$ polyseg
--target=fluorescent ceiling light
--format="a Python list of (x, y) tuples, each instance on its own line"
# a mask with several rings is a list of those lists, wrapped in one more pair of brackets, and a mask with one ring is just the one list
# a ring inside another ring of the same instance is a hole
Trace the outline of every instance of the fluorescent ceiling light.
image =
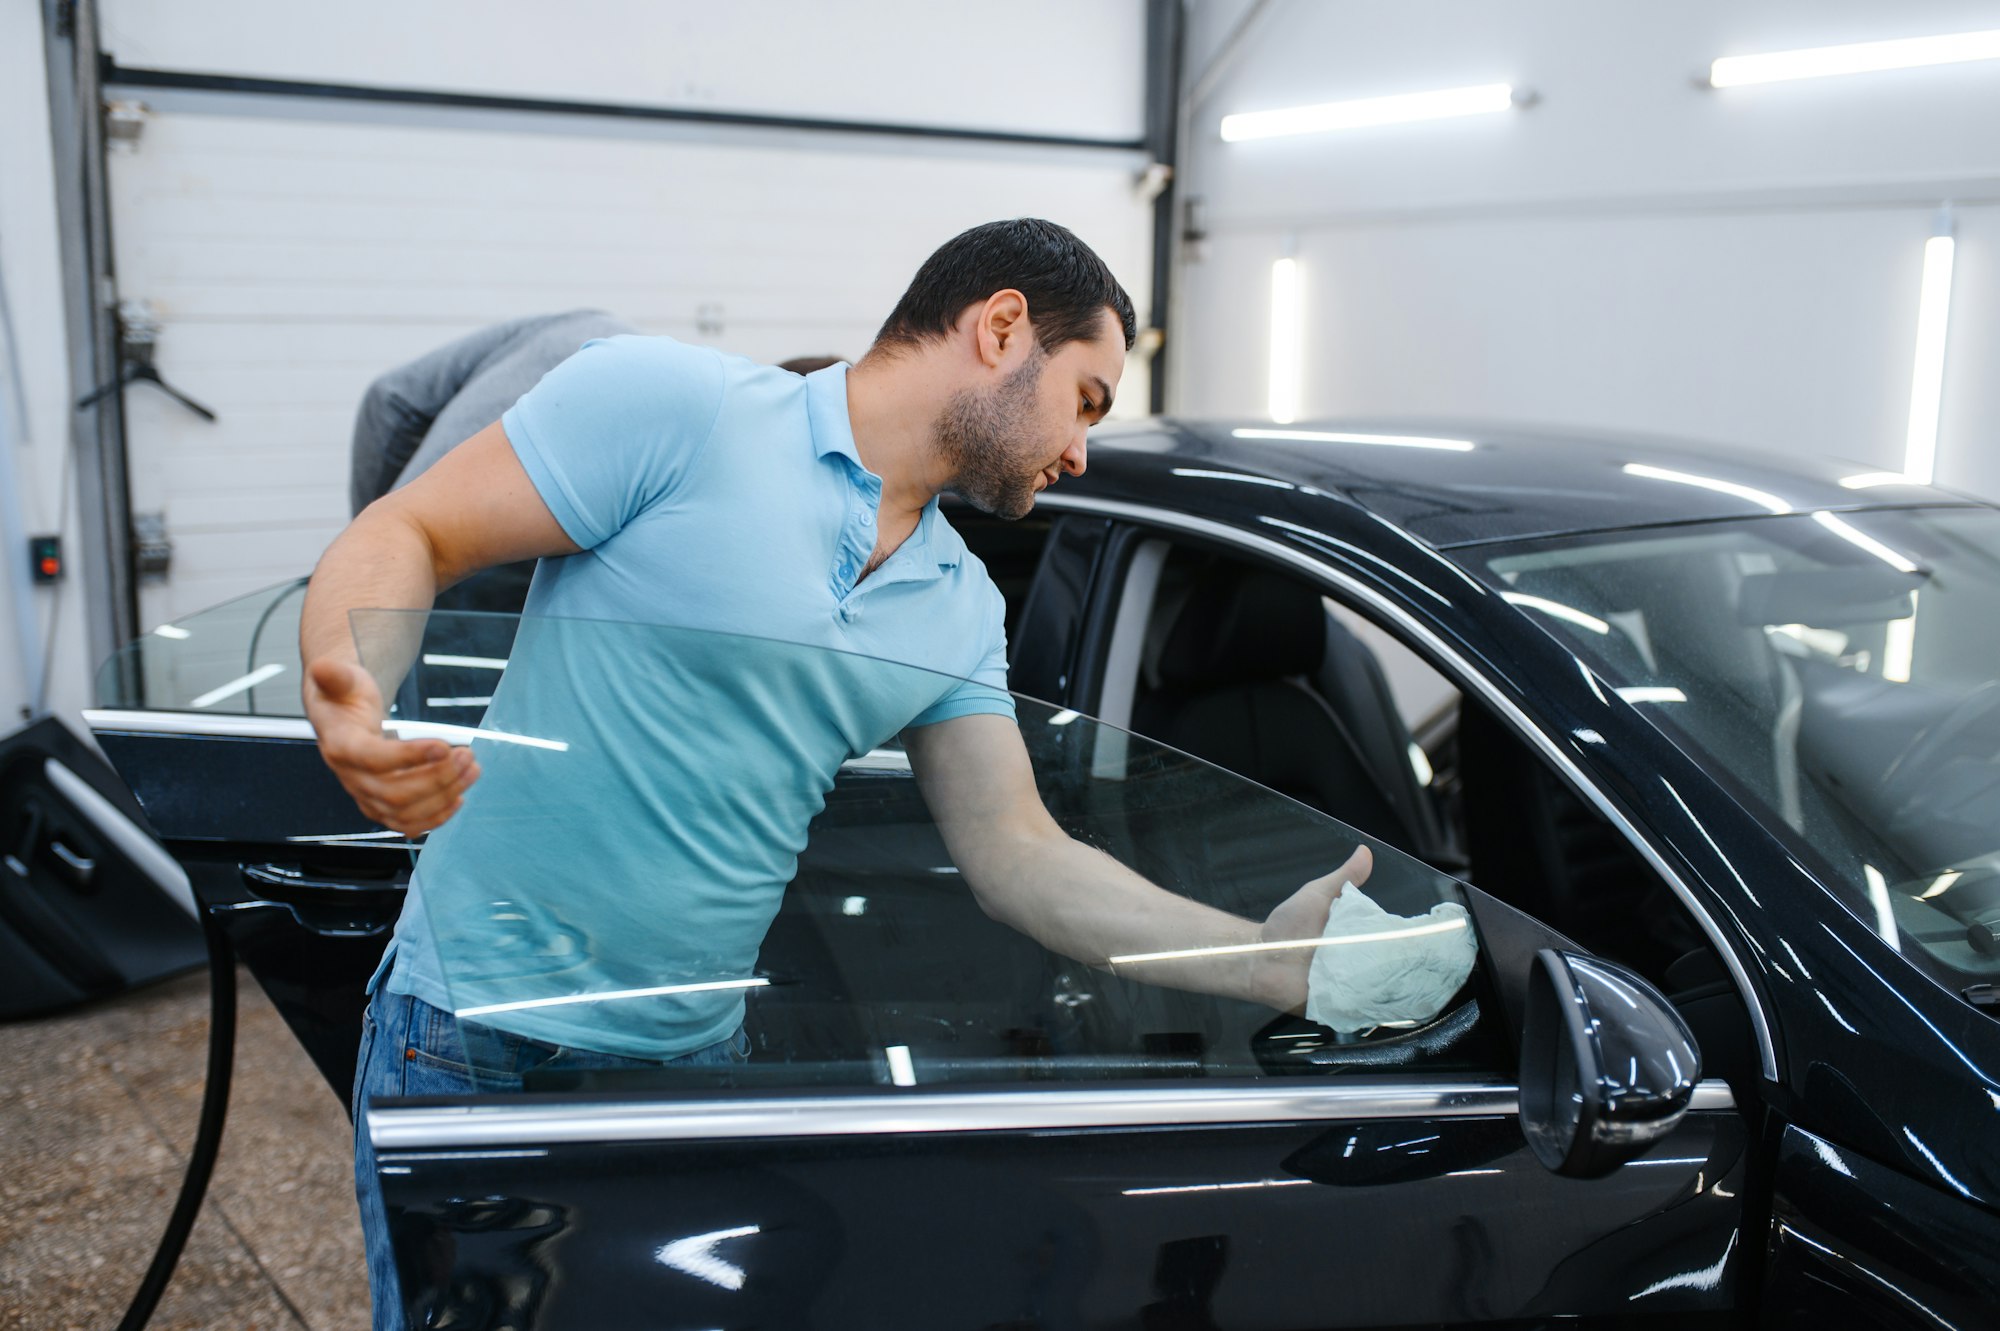
[(1274, 421), (1283, 424), (1296, 420), (1299, 411), (1302, 346), (1302, 298), (1296, 259), (1285, 257), (1273, 262), (1271, 280), (1270, 361), (1268, 391), (1268, 413)]
[(1339, 443), (1363, 445), (1406, 447), (1461, 452), (1470, 452), (1476, 447), (1472, 441), (1434, 437), (1254, 428), (1240, 428), (1232, 430), (1233, 437), (1241, 439)]
[(1839, 483), (1843, 488), (1854, 489), (1864, 489), (1887, 485), (1915, 484), (1911, 477), (1901, 472), (1872, 472), (1852, 475), (1841, 478)]
[(1805, 49), (1716, 59), (1711, 66), (1710, 84), (1715, 88), (1928, 66), (2000, 58), (2000, 30), (1974, 32)]
[(1501, 83), (1227, 115), (1221, 121), (1221, 138), (1230, 142), (1485, 114), (1509, 109), (1514, 103), (1512, 85)]
[(185, 640), (191, 638), (191, 631), (172, 624), (163, 624), (152, 630), (152, 634), (174, 640)]
[(1932, 235), (1925, 246), (1904, 473), (1919, 484), (1930, 484), (1934, 476), (1955, 244), (1950, 234)]
[(1641, 464), (1626, 464), (1622, 469), (1626, 474), (1700, 488), (1741, 498), (1759, 506), (1774, 514), (1786, 514), (1794, 511), (1791, 505), (1770, 493), (1720, 479)]

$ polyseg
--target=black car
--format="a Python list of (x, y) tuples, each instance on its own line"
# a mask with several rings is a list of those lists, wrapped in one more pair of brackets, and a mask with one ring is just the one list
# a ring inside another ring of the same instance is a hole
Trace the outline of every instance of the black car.
[[(1093, 969), (1046, 952), (972, 903), (890, 737), (869, 737), (827, 798), (754, 968), (579, 992), (562, 979), (572, 959), (632, 942), (574, 935), (528, 891), (453, 908), (480, 928), (441, 946), (474, 1068), (482, 1019), (512, 1007), (655, 1001), (692, 987), (741, 991), (749, 1056), (728, 1068), (528, 1072), (525, 1091), (355, 1106), (377, 1150), (407, 1298), (462, 1327), (1342, 1327), (1402, 1324), (1988, 1326), (2000, 1319), (2000, 667), (2000, 511), (1888, 475), (1648, 441), (1374, 424), (1238, 427), (1144, 422), (1094, 436), (1089, 469), (1015, 523), (952, 515), (1008, 598), (1011, 684), (1045, 799), (1067, 829), (1175, 890), (1253, 917), (1366, 841), (1377, 853), (1367, 893), (1402, 924), (1367, 940), (1464, 921), (1479, 943), (1475, 971), (1448, 996), (1332, 1026), (1146, 982), (1148, 955)], [(91, 725), (151, 820), (336, 1089), (351, 1084), (364, 981), (382, 950), (417, 848), (365, 822), (326, 772), (297, 711), (296, 585), (168, 625), (109, 664)], [(548, 844), (534, 872), (588, 878), (592, 855), (573, 838), (612, 777), (642, 787), (654, 774), (593, 772), (588, 734), (510, 733), (487, 712), (510, 665), (532, 656), (607, 682), (710, 660), (717, 675), (816, 670), (853, 689), (917, 686), (900, 667), (780, 644), (461, 610), (355, 617), (365, 659), (401, 681), (391, 728), (461, 738), (546, 775)], [(633, 723), (700, 727), (699, 709)]]

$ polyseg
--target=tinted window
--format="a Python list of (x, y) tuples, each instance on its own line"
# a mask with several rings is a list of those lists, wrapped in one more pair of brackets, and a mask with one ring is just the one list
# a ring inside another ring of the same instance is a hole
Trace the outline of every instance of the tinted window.
[[(627, 625), (524, 619), (489, 711), (465, 732), (486, 773), (446, 832), (481, 842), (504, 870), (467, 877), (431, 867), (452, 845), (441, 832), (418, 858), (419, 892), (474, 1064), (504, 1066), (514, 1033), (585, 1048), (597, 1032), (609, 1050), (640, 1058), (650, 1029), (743, 1028), (751, 1057), (729, 1067), (592, 1070), (591, 1077), (789, 1086), (1327, 1075), (1380, 1068), (1501, 1071), (1506, 1061), (1478, 1002), (1479, 973), (1432, 993), (1396, 949), (1445, 938), (1474, 942), (1461, 888), (1451, 879), (1351, 829), (1194, 759), (1044, 704), (1014, 700), (1043, 803), (1069, 835), (1172, 892), (1254, 921), (1367, 843), (1376, 851), (1373, 875), (1346, 900), (1361, 923), (1284, 944), (1287, 951), (1338, 960), (1337, 1026), (1185, 987), (1209, 967), (1251, 965), (1249, 953), (1196, 936), (1163, 938), (1134, 918), (1129, 935), (1149, 941), (1107, 956), (1067, 957), (988, 917), (899, 755), (880, 750), (865, 726), (957, 683), (903, 666), (781, 643)], [(429, 662), (472, 657), (502, 636), (490, 620), (370, 612), (356, 617), (365, 662), (401, 679), (395, 725), (467, 725), (462, 709), (441, 722)], [(716, 776), (744, 747), (792, 749), (820, 724), (855, 725), (851, 757), (823, 780), (809, 768), (748, 785)], [(776, 883), (732, 830), (771, 814), (787, 827), (804, 811), (811, 829)], [(509, 704), (509, 681), (556, 669), (579, 686), (530, 709)], [(839, 696), (833, 719), (795, 716), (781, 696), (796, 681), (813, 697)], [(763, 915), (729, 934), (753, 945), (714, 942), (704, 931), (731, 910)], [(573, 1067), (529, 1068), (531, 1088), (574, 1080)], [(706, 719), (747, 707), (757, 715), (721, 735)]]

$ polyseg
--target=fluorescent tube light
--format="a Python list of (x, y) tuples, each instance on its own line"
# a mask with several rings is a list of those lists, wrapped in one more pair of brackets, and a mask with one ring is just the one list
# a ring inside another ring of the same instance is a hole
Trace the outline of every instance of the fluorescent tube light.
[(1233, 437), (1241, 439), (1337, 443), (1420, 448), (1459, 452), (1474, 451), (1475, 445), (1472, 441), (1434, 437), (1298, 430), (1283, 430), (1252, 428), (1232, 429)]
[(1270, 362), (1268, 393), (1268, 413), (1275, 422), (1285, 424), (1296, 420), (1299, 411), (1302, 345), (1301, 330), (1302, 301), (1297, 261), (1286, 256), (1275, 261), (1272, 266), (1271, 287)]
[(1886, 485), (1903, 485), (1915, 483), (1912, 478), (1900, 472), (1869, 472), (1842, 477), (1838, 483), (1845, 489), (1863, 489)]
[(1716, 88), (1908, 68), (2000, 58), (2000, 30), (1974, 32), (1805, 49), (1716, 59), (1711, 66), (1710, 85)]
[(1929, 484), (1933, 481), (1941, 403), (1955, 243), (1950, 234), (1932, 235), (1925, 247), (1904, 472), (1914, 483)]
[(1293, 108), (1232, 114), (1222, 118), (1220, 129), (1222, 139), (1230, 142), (1485, 114), (1509, 109), (1515, 103), (1511, 85), (1502, 83), (1311, 105)]
[(185, 640), (191, 638), (191, 631), (172, 624), (162, 624), (151, 631), (154, 635), (173, 640)]

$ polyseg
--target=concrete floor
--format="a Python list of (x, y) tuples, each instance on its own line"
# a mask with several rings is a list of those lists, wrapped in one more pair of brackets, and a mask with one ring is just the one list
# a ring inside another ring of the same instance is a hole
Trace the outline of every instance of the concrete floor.
[[(52, 1018), (0, 1025), (0, 1311), (0, 1331), (104, 1331), (116, 1325), (137, 1286), (173, 1204), (197, 1120), (204, 1079), (208, 1002), (206, 973), (199, 972)], [(344, 1110), (248, 974), (239, 971), (239, 1022), (235, 1079), (222, 1150), (204, 1208), (151, 1326), (157, 1331), (363, 1330), (369, 1323), (366, 1283), (351, 1177), (351, 1136)]]

